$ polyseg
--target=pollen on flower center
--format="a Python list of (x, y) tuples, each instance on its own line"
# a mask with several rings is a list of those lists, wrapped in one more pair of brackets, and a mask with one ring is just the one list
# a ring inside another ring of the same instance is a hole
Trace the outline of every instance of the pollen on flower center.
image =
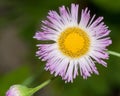
[(90, 45), (90, 41), (89, 37), (86, 32), (77, 27), (69, 27), (71, 28), (67, 28), (66, 30), (61, 33), (58, 39), (58, 45), (60, 50), (63, 54), (68, 56), (72, 58), (78, 58), (82, 56), (88, 52)]

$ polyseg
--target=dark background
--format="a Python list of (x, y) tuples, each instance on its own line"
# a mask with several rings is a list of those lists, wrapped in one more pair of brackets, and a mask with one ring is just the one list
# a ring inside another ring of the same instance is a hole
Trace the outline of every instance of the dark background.
[[(37, 50), (36, 44), (40, 42), (32, 38), (37, 30), (41, 28), (40, 27), (41, 20), (45, 19), (48, 11), (50, 10), (54, 10), (58, 11), (58, 7), (65, 5), (69, 7), (70, 7), (71, 3), (76, 3), (80, 5), (80, 11), (82, 7), (83, 8), (87, 7), (91, 10), (91, 14), (97, 14), (97, 16), (104, 16), (104, 20), (107, 25), (108, 25), (110, 30), (112, 31), (110, 35), (112, 39), (113, 43), (109, 48), (109, 50), (113, 50), (117, 52), (120, 52), (120, 0), (32, 0), (0, 0), (0, 96), (5, 96), (5, 93), (11, 85), (16, 84), (25, 84), (29, 86), (29, 87), (33, 87), (52, 77), (54, 75), (52, 75), (48, 72), (44, 71), (45, 62), (41, 62), (35, 55), (35, 53)], [(34, 96), (120, 96), (120, 58), (112, 56), (109, 57), (111, 58), (107, 61), (108, 63), (108, 67), (106, 68), (99, 64), (96, 65), (98, 69), (100, 74), (99, 76), (95, 75), (94, 75), (86, 80), (83, 80), (81, 76), (79, 76), (75, 79), (73, 83), (69, 83), (65, 84), (61, 79), (61, 77), (57, 77), (52, 83), (35, 94)]]

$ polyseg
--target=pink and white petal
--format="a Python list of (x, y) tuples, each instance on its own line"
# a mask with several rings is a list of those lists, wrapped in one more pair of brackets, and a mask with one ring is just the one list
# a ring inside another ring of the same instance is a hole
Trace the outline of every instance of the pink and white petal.
[(90, 18), (90, 10), (89, 12), (88, 8), (84, 9), (86, 10), (82, 10), (81, 15), (81, 19), (79, 25), (80, 27), (85, 28), (86, 28), (89, 22)]
[(79, 65), (81, 76), (83, 76), (84, 79), (88, 79), (86, 78), (91, 76), (91, 75), (87, 69), (86, 66), (89, 65), (85, 62), (84, 58), (81, 58), (79, 61)]
[(94, 21), (93, 22), (89, 27), (89, 28), (93, 28), (97, 26), (98, 26), (99, 22), (100, 24), (103, 19), (103, 17), (99, 17)]
[(71, 4), (71, 16), (72, 22), (74, 26), (77, 25), (78, 25), (78, 11), (79, 5)]
[(55, 76), (59, 75), (63, 77), (65, 74), (67, 69), (68, 63), (69, 65), (69, 60), (65, 58), (63, 58), (61, 62), (60, 62), (58, 66), (57, 65), (55, 69), (56, 73), (55, 71)]
[(74, 66), (73, 61), (70, 61), (68, 67), (67, 71), (64, 78), (63, 79), (67, 82), (73, 82), (73, 70)]
[(62, 23), (63, 21), (64, 26), (69, 25), (71, 20), (71, 19), (70, 15), (69, 10), (66, 9), (65, 6), (63, 6), (59, 8), (61, 19)]
[(57, 37), (57, 35), (49, 33), (41, 32), (36, 32), (35, 36), (33, 38), (37, 39), (38, 40), (52, 40), (56, 41)]
[(76, 77), (78, 74), (78, 62), (74, 60), (74, 71), (73, 78), (77, 78)]

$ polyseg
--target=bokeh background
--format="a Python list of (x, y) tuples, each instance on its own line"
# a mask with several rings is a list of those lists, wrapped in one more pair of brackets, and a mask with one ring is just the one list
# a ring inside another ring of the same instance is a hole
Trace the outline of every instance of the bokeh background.
[[(32, 0), (0, 0), (0, 96), (5, 96), (5, 93), (11, 85), (16, 84), (24, 84), (30, 87), (33, 87), (52, 77), (49, 72), (44, 71), (45, 62), (41, 62), (35, 55), (35, 53), (37, 49), (36, 44), (41, 43), (32, 38), (37, 30), (39, 30), (41, 25), (41, 20), (45, 19), (48, 11), (50, 10), (54, 10), (58, 11), (58, 7), (64, 5), (71, 7), (70, 6), (71, 3), (78, 3), (80, 6), (80, 11), (82, 7), (83, 8), (87, 7), (91, 10), (91, 14), (97, 14), (97, 16), (104, 16), (104, 20), (107, 25), (108, 25), (110, 30), (112, 30), (111, 34), (110, 35), (113, 41), (113, 43), (109, 48), (109, 50), (113, 50), (119, 52), (120, 52), (120, 0)], [(97, 64), (97, 67), (99, 71), (100, 75), (98, 76), (94, 75), (86, 80), (83, 80), (81, 76), (79, 76), (75, 79), (73, 83), (67, 83), (67, 84), (58, 77), (51, 83), (47, 86), (35, 94), (33, 95), (36, 96), (120, 96), (120, 58), (115, 57), (110, 55), (110, 59), (106, 62), (108, 62), (108, 67), (106, 68), (99, 64)]]

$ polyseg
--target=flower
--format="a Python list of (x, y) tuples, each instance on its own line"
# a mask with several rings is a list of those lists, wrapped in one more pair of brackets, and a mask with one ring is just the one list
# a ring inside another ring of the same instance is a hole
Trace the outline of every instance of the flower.
[(30, 91), (31, 91), (31, 89), (26, 87), (27, 86), (18, 85), (14, 85), (12, 86), (11, 86), (9, 90), (6, 92), (6, 96), (31, 96), (32, 95)]
[[(79, 21), (78, 12), (79, 5), (77, 4), (71, 4), (71, 11), (69, 8), (65, 8), (65, 6), (60, 7), (59, 10), (59, 14), (55, 11), (49, 11), (48, 15), (46, 20), (42, 21), (42, 26), (41, 31), (36, 32), (35, 36), (33, 37), (39, 40), (46, 41), (51, 40), (55, 42), (51, 44), (38, 44), (39, 49), (36, 53), (37, 56), (44, 61), (48, 61), (47, 62), (45, 69), (50, 71), (52, 73), (50, 74), (55, 74), (55, 76), (59, 75), (60, 76), (67, 82), (73, 82), (73, 81), (79, 73), (82, 75), (84, 79), (87, 79), (87, 77), (90, 77), (92, 73), (99, 74), (95, 65), (97, 63), (99, 63), (103, 65), (103, 66), (107, 66), (107, 64), (104, 60), (104, 59), (108, 59), (109, 55), (106, 51), (107, 49), (106, 47), (110, 45), (112, 42), (108, 36), (110, 32), (110, 31), (103, 21), (103, 17), (100, 17), (95, 19), (96, 15), (90, 16), (90, 10), (87, 9), (89, 8), (86, 8), (82, 10), (80, 19)], [(80, 72), (77, 71), (81, 70), (80, 71)]]

